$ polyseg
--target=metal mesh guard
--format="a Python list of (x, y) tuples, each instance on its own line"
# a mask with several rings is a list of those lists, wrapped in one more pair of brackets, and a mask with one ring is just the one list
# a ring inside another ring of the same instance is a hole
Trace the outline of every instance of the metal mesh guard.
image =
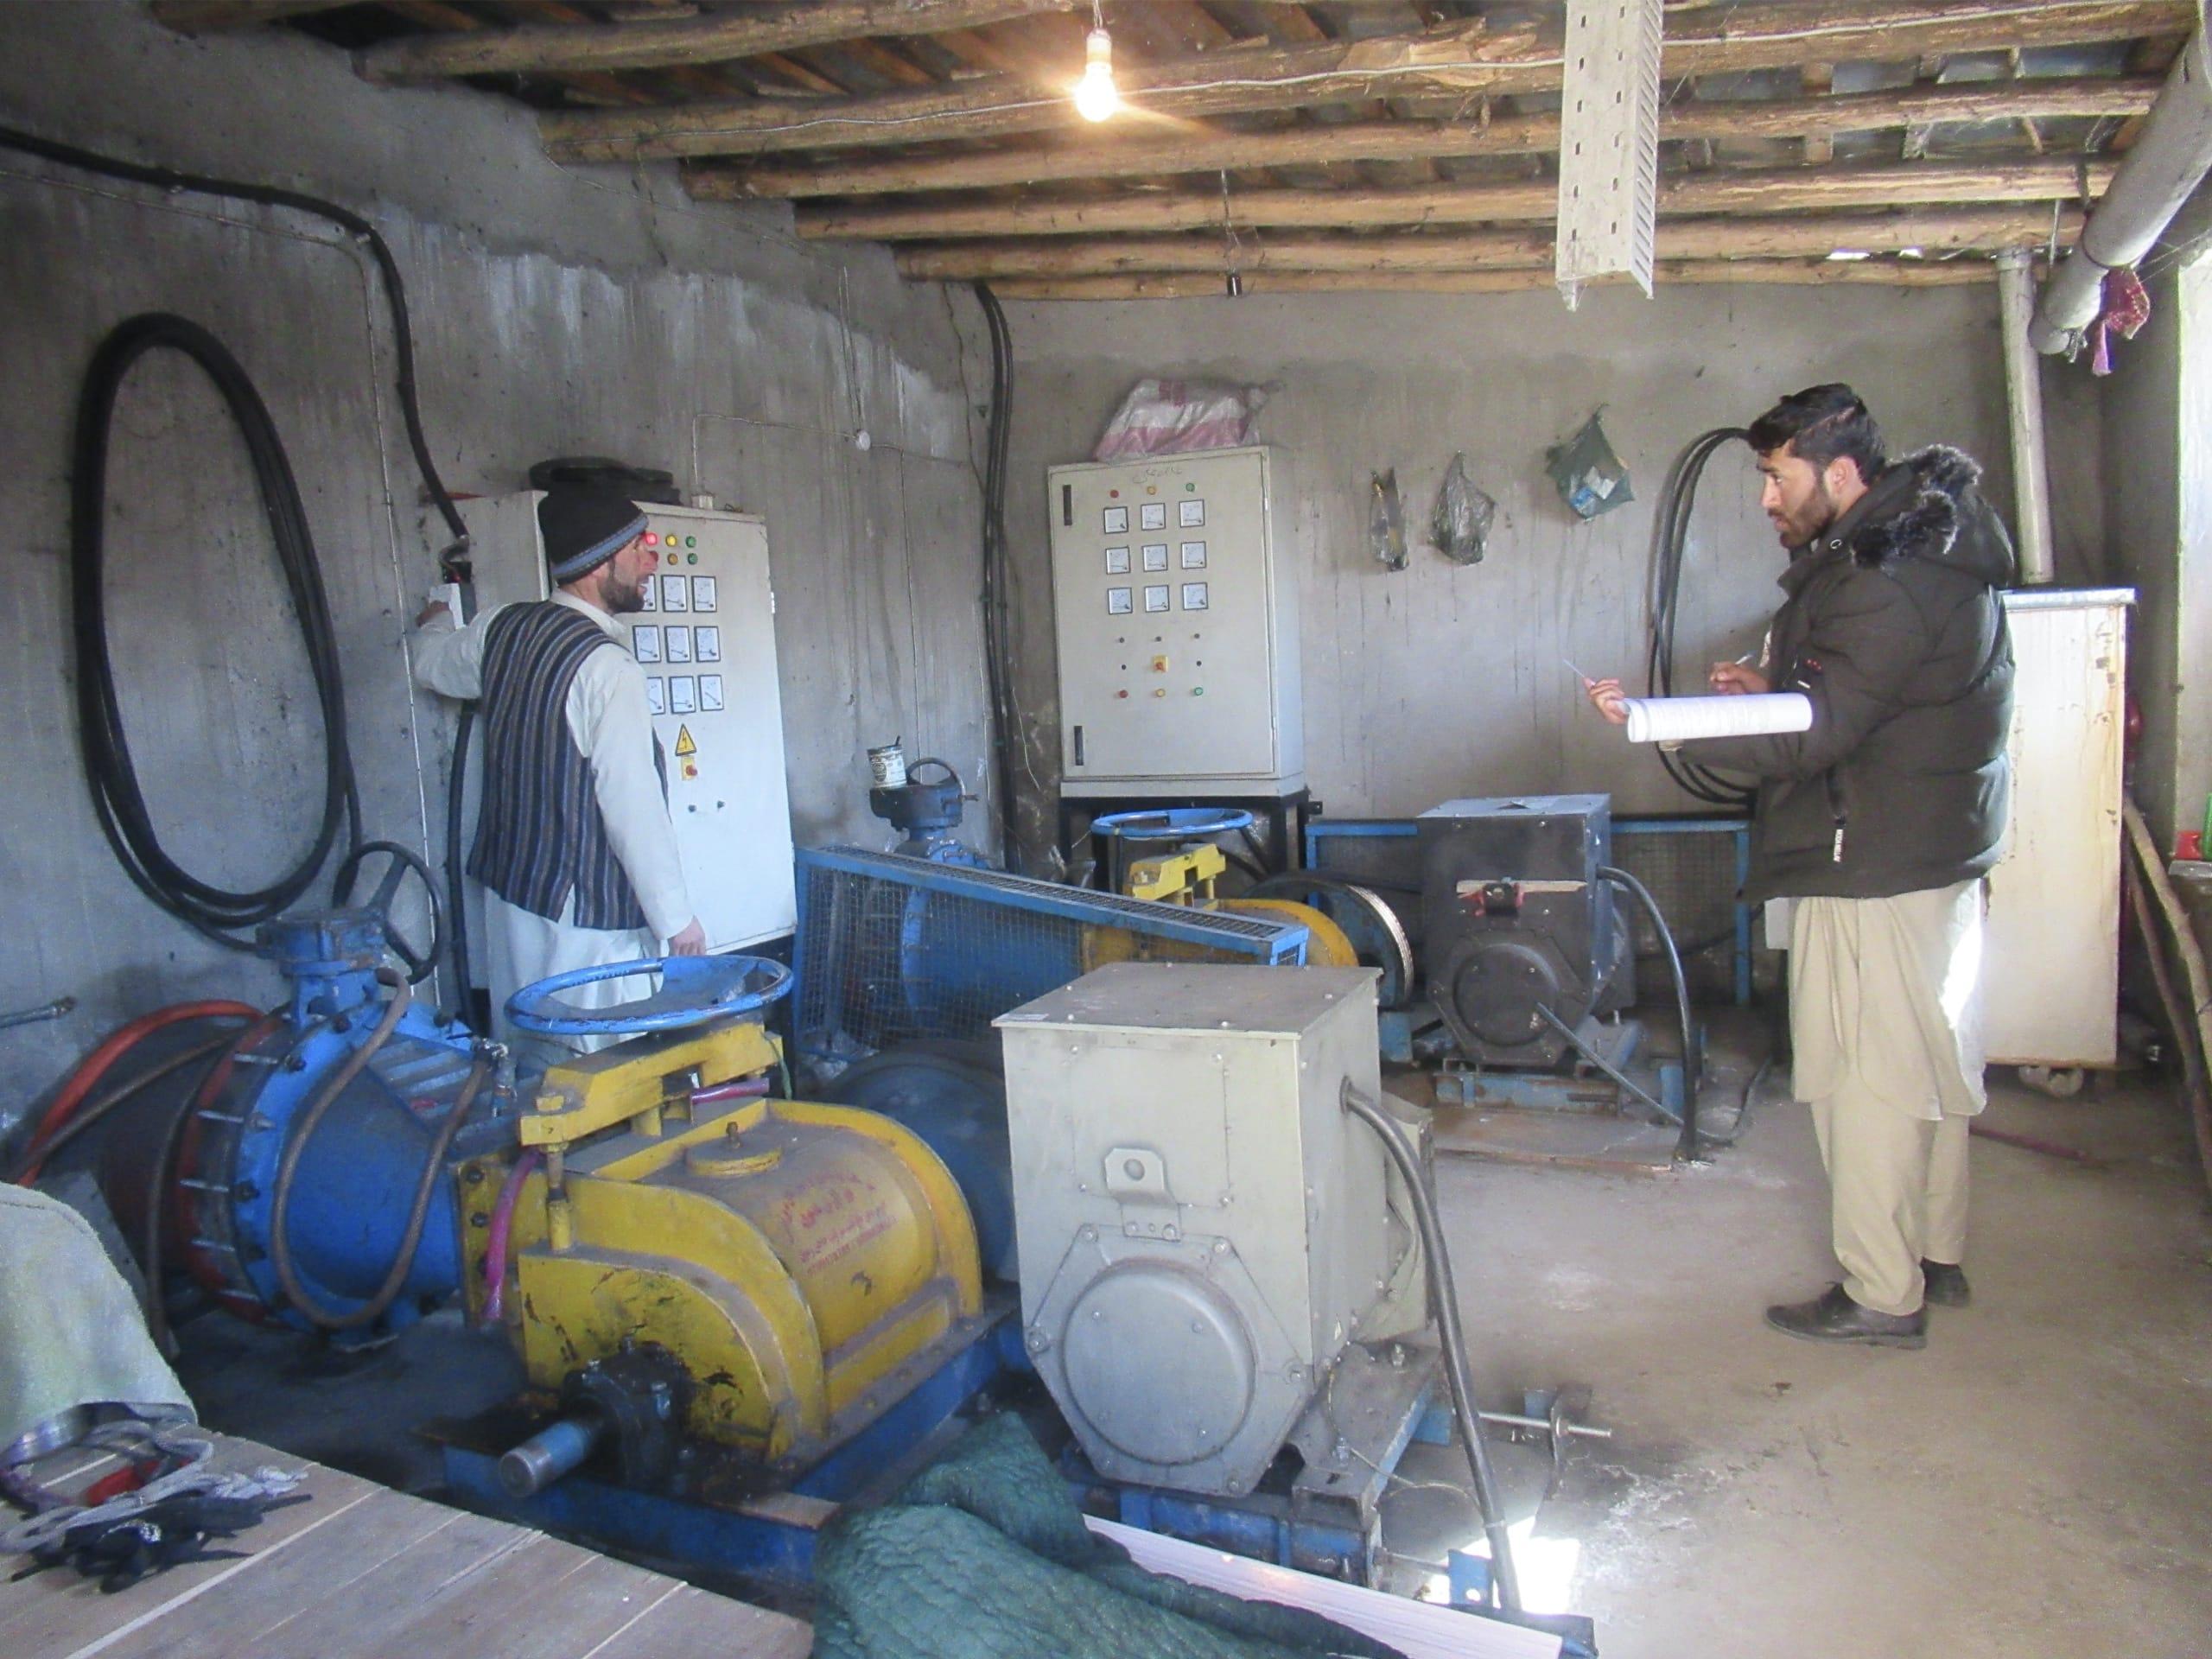
[(1294, 964), (1304, 962), (1308, 931), (1301, 925), (1205, 911), (1062, 886), (1026, 877), (848, 848), (798, 851), (798, 994), (793, 1018), (798, 1048), (811, 1061), (849, 1062), (899, 1043), (919, 1039), (985, 1043), (995, 1017), (1109, 962), (1132, 959)]

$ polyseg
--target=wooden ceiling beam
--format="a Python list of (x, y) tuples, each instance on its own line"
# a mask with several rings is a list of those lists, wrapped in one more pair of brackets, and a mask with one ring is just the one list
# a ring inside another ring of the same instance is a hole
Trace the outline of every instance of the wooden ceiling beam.
[(150, 10), (157, 22), (181, 33), (194, 34), (258, 25), (293, 16), (336, 9), (353, 0), (153, 0)]
[[(705, 199), (796, 198), (968, 189), (1357, 161), (1400, 161), (1548, 152), (1559, 146), (1559, 118), (1548, 115), (1499, 115), (1454, 124), (1393, 120), (1304, 126), (1275, 131), (1175, 137), (808, 166), (762, 164), (695, 167), (686, 175), (694, 194)], [(2164, 81), (2146, 76), (1974, 83), (1809, 98), (1705, 101), (1673, 106), (1662, 113), (1662, 139), (1806, 137), (1813, 134), (2056, 116), (2129, 116), (2150, 108)]]
[[(1656, 286), (1726, 283), (1732, 284), (1955, 286), (1993, 281), (1994, 263), (1976, 257), (1949, 260), (1796, 261), (1789, 259), (1663, 263), (1655, 270)], [(1554, 281), (1549, 270), (1465, 272), (1257, 272), (1240, 276), (1243, 295), (1332, 293), (1439, 294), (1493, 293), (1549, 289)], [(1224, 276), (1168, 273), (1063, 277), (1018, 277), (993, 282), (992, 292), (1001, 300), (1084, 301), (1224, 297)], [(1628, 277), (1601, 277), (1591, 285), (1625, 285)]]
[(488, 74), (659, 67), (733, 60), (832, 43), (856, 37), (911, 35), (979, 27), (1044, 11), (1067, 11), (1080, 0), (815, 0), (768, 10), (611, 24), (549, 24), (486, 31), (465, 36), (417, 35), (380, 43), (357, 54), (357, 68), (368, 79), (392, 81)]
[[(1477, 19), (1414, 34), (1288, 46), (1250, 45), (1116, 69), (1129, 127), (1154, 118), (1200, 116), (1440, 92), (1469, 98), (1558, 90), (1564, 66), (1557, 36), (1534, 25), (1488, 30)], [(2126, 39), (2183, 28), (2196, 13), (2190, 0), (1786, 0), (1671, 14), (1662, 66), (1669, 79), (1863, 57), (1893, 60), (1933, 51), (1988, 49)], [(737, 104), (676, 105), (647, 111), (554, 111), (540, 118), (547, 149), (565, 160), (612, 160), (911, 143), (1035, 131), (1082, 124), (1062, 86), (1039, 71), (1038, 77), (986, 76), (946, 88), (823, 102), (805, 113)], [(619, 36), (663, 25), (636, 25)]]
[[(1825, 256), (1841, 249), (1864, 253), (1992, 250), (2039, 245), (2051, 233), (2052, 214), (2042, 207), (1675, 221), (1659, 226), (1656, 250), (1661, 260)], [(1174, 271), (1222, 273), (1231, 263), (1222, 237), (1213, 235), (1100, 239), (1007, 239), (900, 247), (895, 255), (899, 271), (910, 278), (948, 281)], [(1240, 242), (1234, 253), (1239, 271), (1298, 270), (1330, 271), (1440, 270), (1552, 268), (1554, 240), (1548, 228), (1381, 235), (1280, 237)], [(2062, 241), (2076, 233), (2083, 215), (2071, 208), (2059, 217)]]
[[(1226, 219), (1238, 228), (1318, 228), (1550, 221), (1557, 211), (1557, 186), (1548, 181), (1500, 185), (1444, 183), (1353, 191), (1283, 188), (1222, 194), (1205, 192), (1086, 199), (934, 201), (907, 207), (802, 206), (796, 226), (804, 238), (889, 240), (1217, 229)], [(1770, 213), (1918, 205), (2076, 200), (2085, 186), (2092, 200), (2101, 194), (2117, 164), (2047, 159), (1703, 173), (1661, 177), (1657, 208), (1662, 216)]]

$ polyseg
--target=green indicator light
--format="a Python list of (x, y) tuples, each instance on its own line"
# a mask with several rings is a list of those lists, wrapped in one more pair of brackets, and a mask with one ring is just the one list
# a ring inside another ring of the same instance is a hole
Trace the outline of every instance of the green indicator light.
[(690, 553), (686, 556), (687, 563), (695, 566), (698, 562), (696, 553)]
[(685, 541), (685, 547), (690, 548), (696, 547), (696, 537), (686, 537)]

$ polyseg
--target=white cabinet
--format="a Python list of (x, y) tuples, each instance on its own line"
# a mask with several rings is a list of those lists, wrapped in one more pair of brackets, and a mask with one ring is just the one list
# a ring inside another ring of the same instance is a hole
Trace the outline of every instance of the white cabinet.
[(2029, 589), (2005, 595), (2017, 663), (2015, 708), (2009, 747), (2012, 767), (2012, 817), (2004, 857), (1992, 873), (1983, 981), (1987, 1058), (1993, 1062), (2066, 1066), (2112, 1065), (2117, 1055), (2117, 999), (2126, 612), (2134, 597), (2129, 590)]

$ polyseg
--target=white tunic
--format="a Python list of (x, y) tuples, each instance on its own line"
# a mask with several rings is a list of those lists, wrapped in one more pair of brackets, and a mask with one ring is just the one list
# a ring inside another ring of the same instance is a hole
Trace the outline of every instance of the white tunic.
[[(486, 892), (486, 973), (492, 1000), (495, 1036), (512, 1044), (518, 1039), (505, 1015), (506, 999), (524, 985), (572, 969), (659, 956), (664, 944), (695, 918), (654, 755), (652, 730), (642, 673), (613, 617), (586, 601), (562, 591), (551, 600), (591, 619), (622, 649), (594, 651), (583, 660), (569, 685), (563, 710), (569, 734), (591, 769), (595, 798), (613, 848), (648, 920), (645, 930), (585, 930), (569, 922), (574, 896), (560, 918), (542, 918)], [(416, 637), (413, 672), (418, 684), (448, 696), (472, 700), (480, 696), (486, 630), (504, 607), (482, 613), (465, 628), (455, 627), (448, 613), (432, 619)], [(581, 1007), (601, 1007), (647, 994), (651, 982), (632, 976), (580, 988), (566, 998)], [(598, 1044), (570, 1039), (570, 1046), (587, 1051)]]

